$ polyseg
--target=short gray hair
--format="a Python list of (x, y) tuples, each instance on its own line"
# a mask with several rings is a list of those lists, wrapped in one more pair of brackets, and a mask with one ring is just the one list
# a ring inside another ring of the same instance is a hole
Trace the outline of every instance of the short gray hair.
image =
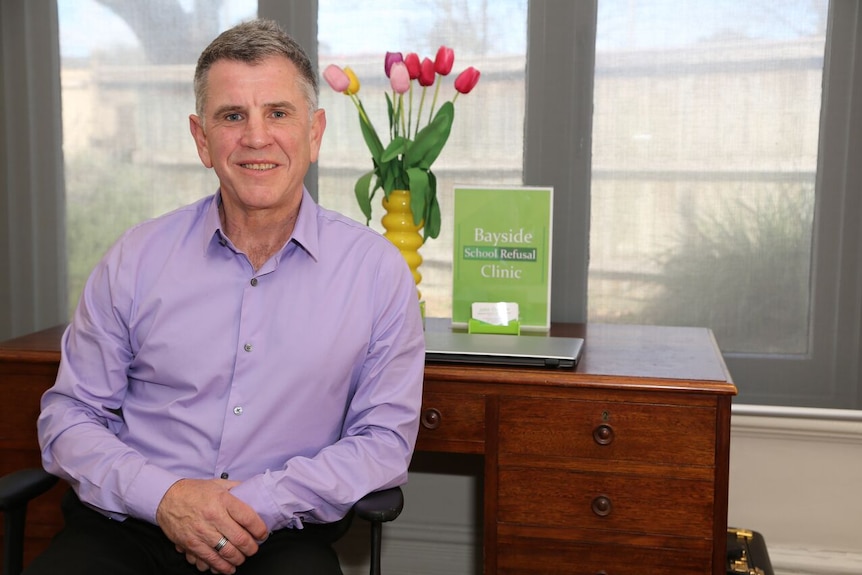
[(208, 82), (208, 71), (216, 61), (228, 59), (251, 64), (255, 64), (270, 56), (284, 56), (294, 64), (300, 73), (300, 86), (305, 94), (310, 114), (317, 109), (319, 92), (317, 76), (309, 58), (304, 49), (273, 20), (255, 19), (237, 25), (223, 32), (211, 42), (199, 57), (195, 71), (194, 80), (195, 106), (197, 115), (204, 121), (204, 109), (206, 101)]

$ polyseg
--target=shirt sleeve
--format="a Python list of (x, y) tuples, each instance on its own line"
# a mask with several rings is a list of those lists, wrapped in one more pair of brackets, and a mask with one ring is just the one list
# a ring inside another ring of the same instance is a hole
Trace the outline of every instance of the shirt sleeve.
[(423, 328), (416, 287), (411, 274), (398, 253), (394, 252), (396, 258), (388, 258), (378, 272), (377, 285), (381, 286), (374, 300), (374, 327), (368, 353), (358, 371), (359, 379), (356, 391), (347, 410), (341, 439), (310, 457), (292, 457), (283, 468), (254, 476), (233, 489), (233, 493), (257, 511), (271, 530), (287, 527), (300, 528), (304, 522), (320, 523), (335, 521), (343, 517), (357, 500), (373, 491), (405, 483), (418, 432), (425, 355)]
[(120, 274), (114, 255), (109, 254), (96, 268), (88, 281), (72, 322), (61, 340), (61, 361), (56, 384), (43, 395), (37, 427), (43, 462), (46, 470), (68, 481), (83, 502), (116, 519), (132, 516), (155, 523), (155, 512), (165, 491), (181, 477), (148, 463), (146, 458), (120, 440), (117, 435), (124, 424), (121, 410), (128, 384), (127, 369), (132, 357), (127, 331), (123, 326), (122, 311), (125, 289), (115, 280)]

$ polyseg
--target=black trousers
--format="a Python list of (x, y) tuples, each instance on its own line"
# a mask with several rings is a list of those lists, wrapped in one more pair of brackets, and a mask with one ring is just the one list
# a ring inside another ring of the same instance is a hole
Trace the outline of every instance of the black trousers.
[[(185, 555), (177, 552), (174, 545), (157, 526), (141, 520), (114, 521), (82, 504), (72, 490), (63, 498), (62, 509), (65, 521), (64, 527), (51, 542), (46, 552), (37, 557), (25, 571), (24, 575), (199, 575), (197, 568), (186, 561)], [(337, 555), (331, 545), (347, 531), (351, 516), (341, 521), (323, 525), (307, 525), (301, 530), (285, 529), (274, 532), (260, 547), (258, 552), (237, 569), (237, 575), (342, 575)]]

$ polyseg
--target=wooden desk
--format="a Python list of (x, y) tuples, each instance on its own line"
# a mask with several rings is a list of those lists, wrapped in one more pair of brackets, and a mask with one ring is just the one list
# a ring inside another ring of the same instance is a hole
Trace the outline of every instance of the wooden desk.
[[(578, 370), (517, 369), (458, 365), (427, 365), (418, 451), (484, 455), (484, 561), (486, 573), (527, 574), (639, 575), (652, 572), (665, 575), (724, 574), (729, 455), (730, 405), (736, 391), (710, 331), (704, 329), (632, 326), (558, 324), (552, 334), (584, 337), (587, 344)], [(0, 421), (0, 473), (40, 463), (34, 425), (42, 392), (52, 384), (58, 366), (60, 327), (0, 343), (0, 389), (3, 399)], [(28, 529), (27, 558), (40, 551), (60, 524), (57, 490), (32, 505)]]

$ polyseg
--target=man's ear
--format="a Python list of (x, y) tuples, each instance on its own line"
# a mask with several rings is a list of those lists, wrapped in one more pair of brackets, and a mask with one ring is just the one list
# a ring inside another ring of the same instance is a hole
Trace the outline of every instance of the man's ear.
[(318, 109), (313, 113), (310, 134), (310, 161), (313, 163), (317, 162), (322, 141), (323, 134), (326, 126), (326, 120), (325, 111), (322, 109)]
[(205, 167), (212, 168), (213, 164), (209, 153), (203, 122), (199, 116), (193, 114), (189, 116), (189, 121), (190, 131), (195, 142), (199, 157)]

